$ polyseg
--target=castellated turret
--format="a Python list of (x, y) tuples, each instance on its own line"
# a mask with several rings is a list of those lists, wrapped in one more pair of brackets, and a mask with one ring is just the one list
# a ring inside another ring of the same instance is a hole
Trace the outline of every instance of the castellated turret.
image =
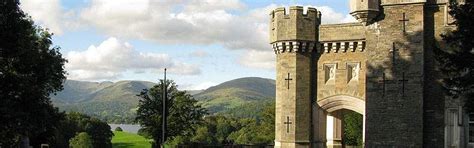
[(291, 6), (287, 12), (285, 8), (278, 8), (270, 13), (270, 42), (276, 55), (276, 69), (277, 73), (276, 80), (276, 99), (275, 122), (275, 147), (285, 148), (302, 147), (314, 147), (315, 144), (312, 117), (313, 113), (312, 106), (314, 98), (315, 82), (314, 76), (317, 68), (313, 59), (318, 56), (319, 29), (321, 14), (314, 8), (309, 8), (305, 10), (300, 6)]
[[(310, 50), (314, 49), (315, 44), (311, 44), (317, 41), (318, 35), (318, 30), (321, 20), (321, 13), (314, 8), (309, 8), (305, 11), (303, 7), (299, 6), (293, 6), (289, 8), (289, 11), (286, 11), (284, 7), (278, 8), (274, 10), (270, 13), (271, 20), (270, 29), (270, 42), (275, 46), (273, 47), (280, 46), (280, 48), (284, 44), (290, 48), (282, 47), (281, 51), (277, 52), (282, 52), (292, 50), (300, 50), (296, 44), (307, 44), (312, 47), (306, 48)], [(287, 42), (289, 41), (295, 41), (293, 42)], [(297, 43), (293, 45), (292, 43)], [(293, 49), (292, 47), (297, 47)], [(288, 45), (292, 44), (292, 46)]]
[(357, 20), (365, 25), (367, 24), (371, 24), (377, 16), (379, 13), (379, 9), (380, 3), (379, 5), (379, 0), (350, 0), (350, 14), (356, 18)]

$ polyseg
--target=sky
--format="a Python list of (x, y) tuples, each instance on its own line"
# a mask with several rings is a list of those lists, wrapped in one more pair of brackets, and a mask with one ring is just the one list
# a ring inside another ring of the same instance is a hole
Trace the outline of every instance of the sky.
[(168, 78), (174, 80), (180, 89), (191, 90), (205, 89), (226, 81), (243, 77), (259, 77), (275, 79), (275, 56), (269, 43), (268, 28), (269, 13), (272, 9), (294, 5), (317, 8), (322, 14), (322, 23), (327, 24), (351, 22), (356, 21), (349, 13), (349, 0), (199, 0), (20, 0), (20, 7), (34, 20), (36, 24), (54, 33), (53, 44), (61, 48), (60, 51), (68, 61), (65, 66), (67, 73), (67, 78), (73, 80), (102, 82), (106, 81), (139, 80), (155, 82), (163, 78), (164, 67), (168, 69)]

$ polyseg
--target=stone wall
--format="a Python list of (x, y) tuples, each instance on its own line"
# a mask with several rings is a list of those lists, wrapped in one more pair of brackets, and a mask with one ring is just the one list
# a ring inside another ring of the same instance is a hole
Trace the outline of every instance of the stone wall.
[[(408, 5), (388, 5), (384, 6), (383, 19), (368, 27), (367, 38), (367, 55), (369, 63), (367, 65), (367, 78), (366, 137), (365, 141), (366, 147), (422, 147), (423, 131), (423, 75), (424, 57), (423, 53), (424, 47), (423, 24), (424, 4), (410, 4)], [(405, 23), (405, 33), (403, 30), (403, 21), (399, 21), (407, 19), (410, 20)], [(381, 82), (385, 73), (385, 83)], [(402, 17), (405, 12), (405, 18)]]
[(363, 25), (359, 23), (349, 23), (345, 24), (337, 24), (321, 25), (320, 28), (320, 34), (319, 39), (321, 42), (338, 41), (346, 41), (361, 40), (365, 39), (365, 29)]
[(444, 132), (445, 124), (444, 126), (445, 112), (445, 100), (446, 100), (443, 88), (441, 86), (439, 79), (441, 76), (440, 72), (436, 68), (436, 63), (433, 51), (434, 45), (442, 46), (440, 34), (442, 34), (447, 27), (450, 28), (448, 24), (447, 25), (449, 18), (447, 12), (447, 5), (427, 5), (425, 11), (425, 23), (424, 21), (425, 29), (425, 73), (428, 73), (425, 77), (424, 103), (424, 126), (423, 131), (424, 135), (423, 140), (424, 147), (440, 147), (444, 146)]
[[(365, 51), (356, 50), (351, 52), (350, 50), (345, 52), (343, 51), (335, 52), (331, 51), (322, 53), (320, 58), (317, 59), (318, 79), (317, 97), (318, 101), (332, 96), (341, 95), (350, 96), (358, 98), (365, 100), (365, 89), (366, 58)], [(328, 79), (326, 74), (327, 66), (335, 66), (335, 75), (333, 79)], [(352, 77), (352, 72), (356, 72), (355, 77)], [(355, 71), (351, 71), (353, 70), (350, 68), (355, 68)]]

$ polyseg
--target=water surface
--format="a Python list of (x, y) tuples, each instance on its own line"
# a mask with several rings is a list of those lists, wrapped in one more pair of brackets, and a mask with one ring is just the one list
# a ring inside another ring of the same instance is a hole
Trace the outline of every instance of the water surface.
[(141, 127), (140, 125), (134, 124), (109, 124), (109, 127), (110, 125), (112, 131), (114, 131), (116, 127), (121, 127), (123, 131), (131, 133), (135, 133), (136, 134)]

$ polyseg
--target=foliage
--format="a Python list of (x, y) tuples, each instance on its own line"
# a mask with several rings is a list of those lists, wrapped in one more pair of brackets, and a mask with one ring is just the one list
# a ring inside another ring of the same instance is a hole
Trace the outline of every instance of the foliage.
[(86, 132), (91, 138), (93, 147), (99, 147), (104, 148), (111, 147), (111, 141), (113, 134), (108, 124), (97, 119), (76, 112), (72, 112), (67, 114), (65, 119), (61, 121), (59, 132), (57, 133), (58, 137), (62, 137), (62, 139), (58, 139), (57, 144), (56, 142), (56, 147), (67, 147), (69, 144), (69, 139), (75, 136), (75, 133)]
[(74, 148), (93, 148), (92, 141), (91, 137), (85, 132), (80, 132), (82, 133), (79, 133), (73, 138), (69, 141), (69, 147)]
[(114, 134), (115, 135), (112, 140), (112, 144), (114, 148), (150, 148), (151, 146), (151, 141), (147, 140), (149, 139), (143, 137), (136, 134), (124, 132), (115, 131)]
[(62, 83), (65, 78), (64, 63), (66, 62), (59, 51), (59, 47), (52, 47), (51, 34), (46, 30), (34, 25), (34, 22), (20, 9), (18, 0), (5, 0), (0, 3), (0, 82), (1, 86), (0, 91), (0, 118), (2, 122), (0, 125), (0, 147), (8, 147), (17, 145), (21, 139), (29, 137), (32, 144), (51, 142), (59, 137), (54, 136), (54, 132), (61, 118), (61, 114), (51, 104), (49, 95), (62, 89)]
[(363, 117), (361, 114), (351, 111), (344, 113), (344, 120), (343, 118), (344, 123), (343, 128), (344, 126), (344, 132), (343, 136), (344, 142), (346, 145), (358, 146), (362, 146), (363, 142), (362, 141), (363, 137), (362, 132), (363, 134)]
[(228, 117), (219, 115), (215, 116), (208, 116), (204, 118), (204, 124), (198, 126), (197, 130), (194, 135), (190, 136), (182, 136), (176, 137), (167, 144), (175, 148), (179, 144), (183, 144), (192, 145), (198, 143), (198, 144), (211, 145), (240, 144), (265, 144), (272, 144), (274, 137), (274, 119), (275, 103), (268, 103), (263, 105), (262, 105), (264, 109), (257, 114), (258, 116), (254, 118), (240, 118)]
[(221, 110), (220, 112), (216, 113), (216, 115), (220, 115), (228, 117), (241, 118), (252, 118), (259, 119), (260, 117), (260, 115), (259, 115), (265, 108), (268, 104), (274, 102), (274, 99), (267, 99), (269, 100), (254, 102), (250, 103), (246, 103), (241, 105), (234, 108), (226, 109)]
[(213, 135), (206, 126), (202, 126), (198, 128), (197, 129), (195, 134), (191, 139), (191, 141), (193, 141), (201, 143), (206, 143), (211, 144), (216, 143), (216, 139), (214, 137), (209, 135)]
[(150, 90), (145, 89), (138, 95), (142, 98), (139, 102), (139, 108), (137, 111), (137, 115), (136, 119), (146, 132), (149, 133), (155, 142), (159, 142), (162, 138), (161, 134), (162, 116), (162, 96), (165, 85), (167, 90), (169, 113), (167, 119), (167, 135), (169, 139), (179, 135), (184, 136), (193, 134), (197, 124), (202, 123), (202, 117), (206, 114), (206, 110), (199, 105), (197, 105), (197, 101), (190, 95), (183, 91), (178, 91), (175, 83), (171, 80), (164, 81), (162, 79), (159, 84), (154, 86)]
[(472, 96), (474, 96), (474, 63), (474, 39), (474, 6), (473, 1), (467, 1), (463, 4), (459, 4), (455, 1), (451, 0), (449, 8), (450, 8), (449, 14), (455, 19), (453, 24), (456, 28), (442, 35), (442, 39), (446, 44), (446, 46), (442, 48), (435, 48), (436, 57), (441, 71), (445, 77), (443, 80), (444, 85), (449, 94), (455, 98), (460, 97), (467, 98), (466, 103), (467, 107), (471, 112), (474, 111), (474, 100)]
[(116, 101), (107, 101), (105, 102), (85, 102), (70, 104), (55, 104), (59, 109), (68, 112), (79, 112), (91, 116), (95, 117), (99, 119), (108, 123), (133, 123), (136, 116), (136, 111), (131, 109), (136, 107), (131, 104), (126, 102)]
[(111, 143), (112, 138), (113, 136), (113, 132), (112, 132), (110, 127), (107, 123), (103, 122), (98, 119), (94, 118), (90, 118), (88, 123), (87, 123), (85, 127), (85, 131), (91, 135), (93, 142), (94, 147), (107, 148), (112, 146)]
[(249, 119), (241, 119), (240, 121), (243, 126), (240, 130), (232, 133), (229, 137), (230, 140), (237, 144), (271, 144), (275, 138), (274, 135), (275, 135), (274, 131), (275, 129), (274, 125), (275, 117), (275, 103), (269, 103), (266, 107), (260, 114), (261, 120)]
[(147, 139), (152, 139), (152, 138), (150, 134), (150, 133), (147, 132), (144, 128), (140, 128), (137, 133), (139, 135), (146, 138)]
[(189, 144), (193, 145), (194, 144), (189, 141), (191, 141), (190, 137), (191, 138), (190, 136), (176, 136), (174, 137), (166, 143), (167, 146), (174, 147), (178, 147), (178, 145)]
[(121, 127), (116, 127), (114, 131), (123, 131)]

